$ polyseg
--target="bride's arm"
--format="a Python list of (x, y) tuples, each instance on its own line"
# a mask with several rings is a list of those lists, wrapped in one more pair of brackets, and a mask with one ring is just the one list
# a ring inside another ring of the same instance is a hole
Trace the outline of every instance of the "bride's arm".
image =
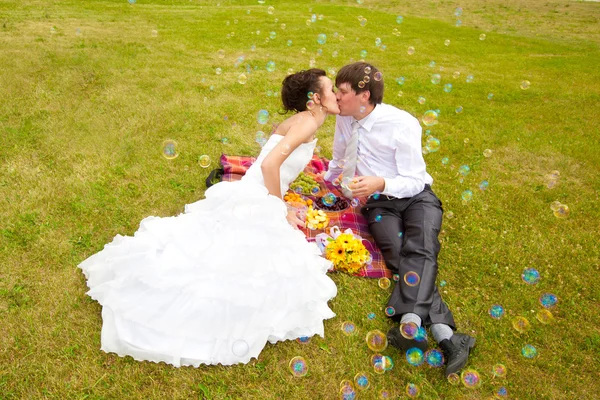
[(269, 193), (282, 199), (283, 195), (281, 192), (280, 175), (280, 167), (290, 154), (301, 144), (307, 141), (313, 137), (318, 127), (316, 121), (312, 118), (304, 118), (297, 124), (291, 126), (286, 134), (274, 148), (269, 153), (262, 162), (261, 167), (265, 185)]

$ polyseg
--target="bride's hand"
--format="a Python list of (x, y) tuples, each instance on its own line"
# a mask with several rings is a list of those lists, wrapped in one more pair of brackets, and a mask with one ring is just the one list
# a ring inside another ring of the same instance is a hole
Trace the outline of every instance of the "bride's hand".
[(293, 209), (288, 209), (287, 217), (286, 218), (288, 222), (295, 229), (299, 229), (300, 227), (304, 227), (305, 223), (305, 222), (300, 219), (297, 215), (297, 213), (296, 209), (291, 208)]

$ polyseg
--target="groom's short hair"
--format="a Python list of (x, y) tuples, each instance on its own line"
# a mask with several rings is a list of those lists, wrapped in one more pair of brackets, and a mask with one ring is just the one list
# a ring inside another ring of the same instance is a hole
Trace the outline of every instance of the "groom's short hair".
[(375, 105), (381, 103), (383, 99), (384, 87), (382, 75), (376, 67), (371, 64), (364, 62), (357, 62), (343, 66), (337, 73), (335, 82), (337, 87), (344, 83), (348, 83), (357, 94), (368, 90), (370, 93), (369, 103)]

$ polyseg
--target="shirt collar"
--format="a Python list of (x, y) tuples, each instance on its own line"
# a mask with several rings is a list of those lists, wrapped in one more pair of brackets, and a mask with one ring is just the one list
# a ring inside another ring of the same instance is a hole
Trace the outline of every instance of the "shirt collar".
[(376, 104), (372, 112), (361, 120), (357, 120), (360, 126), (361, 127), (369, 132), (377, 120), (380, 109)]

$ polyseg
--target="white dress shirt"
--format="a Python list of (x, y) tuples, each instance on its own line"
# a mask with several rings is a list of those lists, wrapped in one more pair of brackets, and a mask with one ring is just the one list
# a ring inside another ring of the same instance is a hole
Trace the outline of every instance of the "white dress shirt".
[[(356, 174), (360, 176), (376, 176), (383, 177), (385, 181), (385, 187), (381, 194), (402, 198), (411, 197), (423, 191), (425, 184), (432, 184), (433, 179), (426, 171), (426, 166), (422, 153), (422, 146), (421, 141), (422, 129), (417, 119), (407, 112), (387, 104), (378, 104), (369, 115), (359, 121), (358, 136), (358, 152)], [(328, 181), (334, 180), (342, 173), (346, 144), (351, 135), (353, 116), (337, 116), (333, 150), (333, 157), (324, 178)]]

